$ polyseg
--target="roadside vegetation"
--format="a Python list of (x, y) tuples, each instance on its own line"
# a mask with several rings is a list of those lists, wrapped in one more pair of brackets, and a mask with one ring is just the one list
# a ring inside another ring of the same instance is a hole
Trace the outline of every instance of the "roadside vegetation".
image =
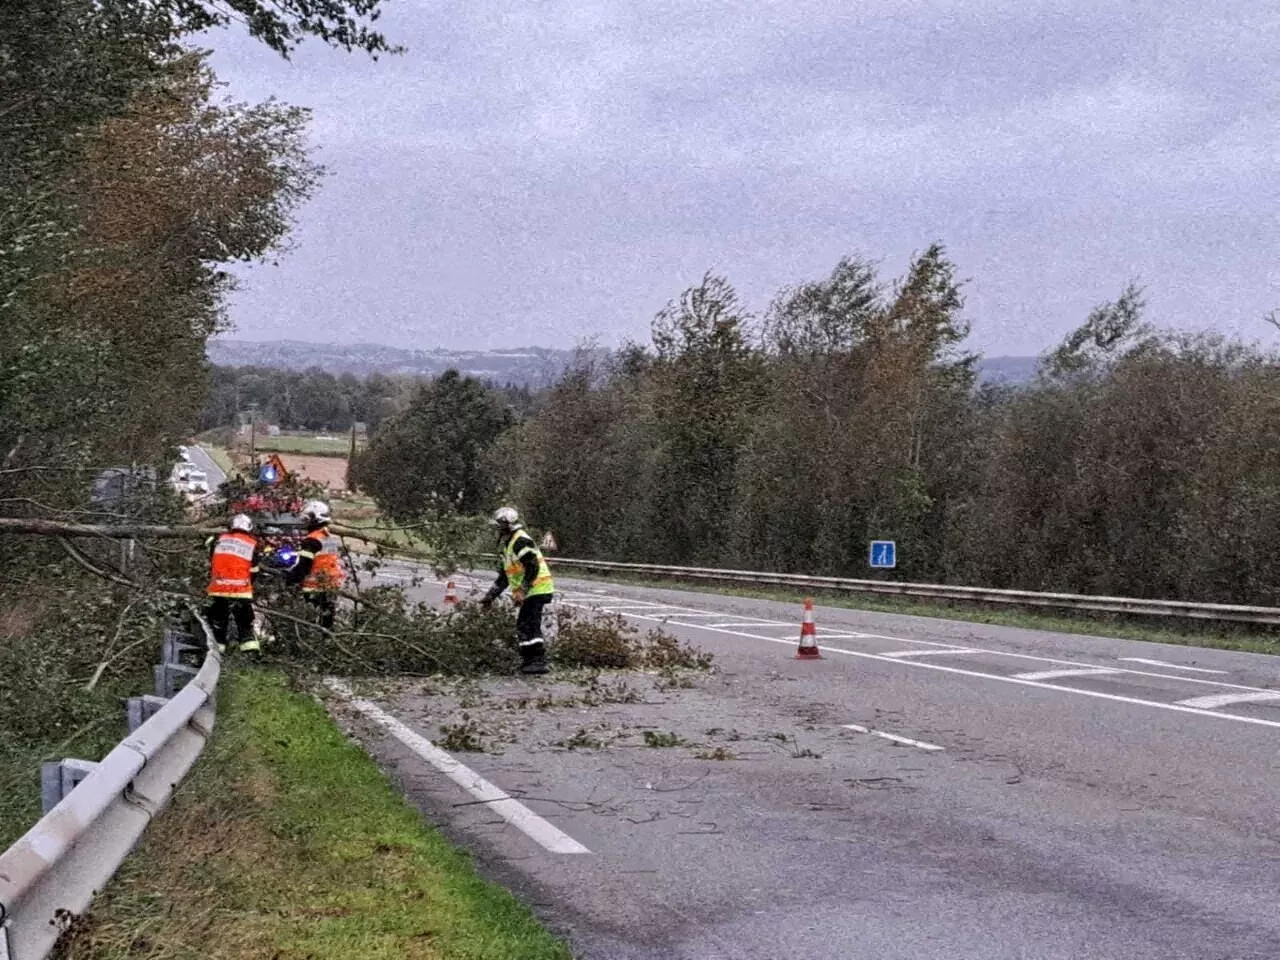
[(218, 960), (261, 958), (476, 960), (568, 960), (570, 953), (508, 892), (478, 876), (469, 858), (421, 820), (362, 749), (347, 740), (313, 698), (292, 690), (282, 673), (256, 669), (232, 672), (223, 683), (216, 736), (165, 815), (152, 824), (140, 846), (64, 950), (63, 960), (118, 960), (122, 958), (212, 958)]

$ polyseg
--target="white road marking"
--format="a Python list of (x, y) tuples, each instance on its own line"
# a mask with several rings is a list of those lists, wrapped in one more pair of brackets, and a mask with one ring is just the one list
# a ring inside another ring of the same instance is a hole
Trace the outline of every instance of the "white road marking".
[[(1175, 703), (1166, 703), (1078, 688), (1064, 686), (947, 666), (920, 660), (893, 658), (878, 654), (835, 647), (819, 645), (818, 649), (824, 652), (889, 663), (896, 663), (917, 668), (1053, 691), (1060, 693), (1165, 710), (1280, 729), (1280, 721), (1217, 712)], [(797, 641), (715, 628), (701, 627), (691, 624), (689, 628), (782, 644), (793, 645)], [(1220, 684), (1215, 681), (1206, 681), (1133, 671), (1123, 671), (1146, 676), (1164, 676), (1189, 682)], [(569, 605), (590, 606), (586, 601), (566, 601)], [(1046, 660), (1050, 659), (1027, 656), (1027, 659)], [(636, 619), (654, 619), (637, 616)]]
[[(674, 612), (666, 615), (669, 616), (678, 616), (685, 619), (703, 618), (712, 619), (727, 616), (723, 612), (709, 613), (703, 613), (689, 612), (677, 607), (663, 607)], [(620, 607), (612, 607), (607, 609), (621, 610), (628, 608)]]
[(744, 622), (734, 621), (728, 622), (704, 624), (689, 624), (689, 626), (704, 626), (721, 628), (726, 627), (758, 627), (781, 626), (791, 626), (773, 621), (746, 621)]
[(929, 751), (943, 751), (944, 747), (913, 739), (877, 730), (854, 724), (847, 724), (842, 727), (856, 732), (867, 733), (895, 742), (920, 748)]
[(945, 649), (919, 650), (895, 651), (885, 653), (881, 656), (894, 659), (899, 659), (928, 656), (966, 654), (976, 653), (980, 651), (970, 648), (949, 648)]
[(1177, 701), (1179, 705), (1186, 707), (1193, 707), (1207, 710), (1238, 703), (1263, 702), (1280, 700), (1280, 691), (1259, 691), (1250, 693), (1228, 693), (1204, 696)]
[(477, 800), (550, 852), (565, 854), (590, 854), (587, 848), (510, 796), (369, 700), (357, 698), (348, 683), (329, 677), (324, 684), (349, 705), (388, 730), (394, 737), (420, 757), (452, 780)]
[[(1220, 681), (1125, 668), (1121, 668), (1122, 672), (1129, 675), (1173, 680), (1185, 683), (1206, 685), (1223, 688), (1257, 692), (1260, 688)], [(851, 635), (820, 633), (820, 639), (844, 639), (857, 638), (878, 639), (927, 646), (944, 649), (954, 649), (954, 644), (854, 631)], [(1049, 657), (982, 648), (966, 648), (978, 653), (1008, 658), (1028, 660), (1041, 663), (1056, 664), (1077, 669), (1081, 664), (1070, 661)], [(575, 603), (575, 596), (565, 598), (567, 602)], [(582, 603), (588, 597), (584, 596), (576, 602)], [(685, 624), (697, 628), (698, 624)], [(700, 614), (708, 617), (714, 614)], [(695, 612), (693, 608), (683, 608)]]
[(1017, 678), (1025, 680), (1047, 680), (1064, 678), (1098, 676), (1119, 674), (1124, 671), (1114, 669), (1102, 668), (1080, 668), (1076, 669), (1062, 669), (1014, 674)]
[(1184, 670), (1208, 674), (1226, 675), (1228, 671), (1217, 670), (1188, 666), (1151, 659), (1131, 657), (1123, 657), (1118, 659), (1125, 662), (1134, 662), (1154, 666)]

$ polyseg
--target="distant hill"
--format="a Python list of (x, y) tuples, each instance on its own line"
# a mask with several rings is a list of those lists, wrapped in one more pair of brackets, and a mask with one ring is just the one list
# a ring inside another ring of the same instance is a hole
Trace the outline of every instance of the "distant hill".
[[(220, 338), (208, 344), (208, 360), (219, 366), (264, 366), (278, 369), (299, 370), (318, 367), (334, 374), (348, 373), (363, 376), (373, 373), (436, 376), (450, 368), (481, 379), (540, 387), (554, 382), (569, 363), (573, 351), (533, 347), (488, 351), (413, 350), (369, 343), (345, 345), (286, 340), (255, 342)], [(1027, 381), (1034, 375), (1037, 358), (1022, 356), (984, 357), (979, 363), (980, 378), (985, 381), (1015, 384)]]
[(285, 340), (256, 342), (227, 339), (209, 341), (207, 353), (210, 361), (219, 366), (262, 366), (279, 369), (300, 370), (317, 367), (334, 374), (349, 373), (362, 376), (372, 373), (436, 376), (452, 368), (463, 374), (504, 383), (526, 384), (536, 387), (554, 382), (573, 356), (571, 351), (531, 347), (497, 351), (414, 350), (369, 343), (344, 345)]
[(1034, 377), (1039, 359), (1033, 356), (1000, 356), (996, 357), (984, 357), (978, 361), (979, 379), (986, 382), (1017, 384), (1029, 381)]

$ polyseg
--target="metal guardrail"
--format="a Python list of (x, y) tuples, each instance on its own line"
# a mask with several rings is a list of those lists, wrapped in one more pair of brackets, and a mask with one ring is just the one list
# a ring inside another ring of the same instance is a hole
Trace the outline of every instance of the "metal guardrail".
[[(204, 748), (215, 721), (215, 692), (222, 662), (206, 623), (197, 618), (204, 635), (205, 656), (199, 670), (176, 663), (175, 638), (167, 637), (165, 661), (156, 669), (157, 697), (147, 697), (130, 704), (131, 718), (144, 721), (97, 764), (81, 764), (73, 783), (62, 777), (65, 794), (25, 835), (0, 855), (0, 960), (44, 960), (67, 925), (88, 906), (94, 893), (104, 886), (137, 843), (151, 820), (164, 806)], [(173, 693), (175, 675), (194, 673), (180, 691)], [(151, 706), (159, 707), (148, 719), (142, 720)]]
[(552, 560), (553, 566), (604, 572), (628, 573), (675, 579), (785, 586), (811, 589), (1027, 606), (1051, 607), (1074, 610), (1262, 624), (1280, 624), (1280, 608), (1272, 607), (1083, 595), (892, 581), (812, 576), (793, 574), (614, 562), (557, 557)]

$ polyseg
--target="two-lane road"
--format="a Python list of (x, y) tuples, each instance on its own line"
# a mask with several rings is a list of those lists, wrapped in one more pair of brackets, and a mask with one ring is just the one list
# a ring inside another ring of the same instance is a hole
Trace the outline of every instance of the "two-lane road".
[[(498, 681), (483, 695), (434, 690), (412, 682), (347, 716), (419, 806), (569, 937), (579, 956), (604, 960), (895, 958), (1208, 960), (1280, 958), (1280, 661), (1263, 656), (826, 608), (816, 611), (823, 660), (796, 661), (799, 606), (695, 593), (561, 580), (561, 604), (613, 612), (686, 639), (715, 654), (717, 671), (685, 688), (660, 676), (608, 682), (601, 691), (545, 679)], [(467, 723), (489, 751), (443, 753), (426, 740), (449, 746)]]
[(189, 444), (186, 449), (191, 460), (200, 470), (206, 474), (210, 491), (215, 491), (227, 478), (226, 473), (201, 446), (194, 444)]

